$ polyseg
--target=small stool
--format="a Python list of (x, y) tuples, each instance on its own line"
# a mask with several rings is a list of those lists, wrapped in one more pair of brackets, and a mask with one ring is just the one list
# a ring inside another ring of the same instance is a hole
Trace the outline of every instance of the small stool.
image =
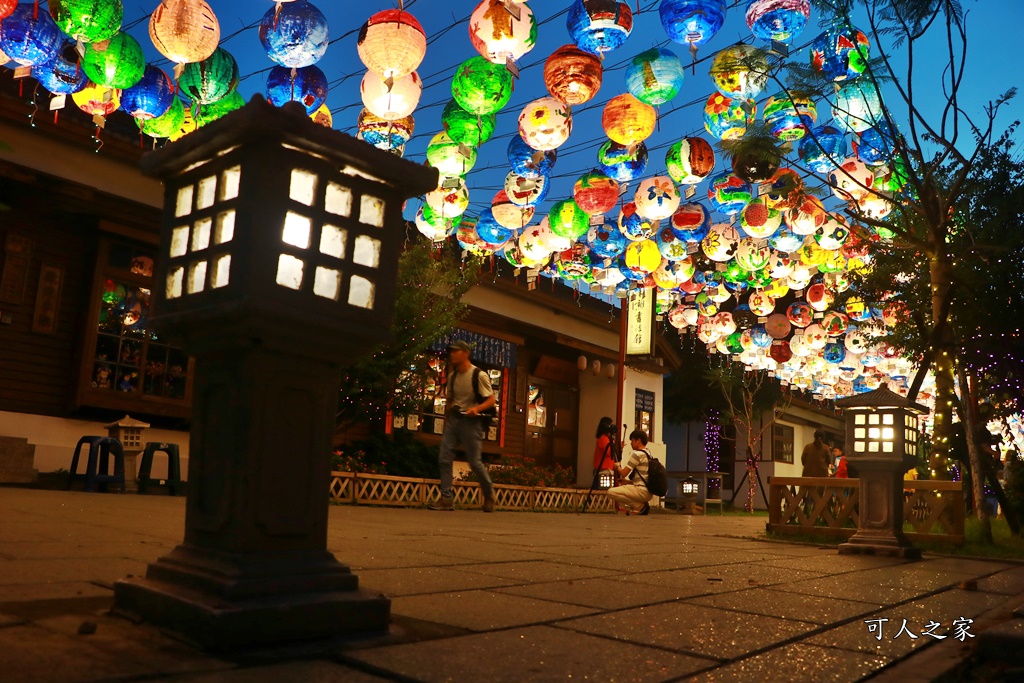
[[(79, 440), (74, 452), (66, 489), (71, 490), (74, 481), (80, 478), (84, 480), (84, 491), (94, 493), (101, 484), (105, 490), (109, 483), (120, 483), (120, 493), (125, 493), (124, 455), (122, 446), (118, 440), (110, 437), (84, 436)], [(84, 474), (78, 474), (77, 470), (83, 445), (89, 445), (89, 451)], [(113, 469), (113, 474), (108, 474), (111, 454), (114, 458)]]
[(179, 449), (177, 444), (157, 442), (147, 442), (144, 450), (138, 475), (138, 493), (145, 493), (151, 483), (159, 484), (160, 480), (151, 478), (154, 453), (161, 452), (166, 453), (168, 460), (168, 473), (165, 481), (169, 495), (176, 495), (182, 484), (181, 478)]

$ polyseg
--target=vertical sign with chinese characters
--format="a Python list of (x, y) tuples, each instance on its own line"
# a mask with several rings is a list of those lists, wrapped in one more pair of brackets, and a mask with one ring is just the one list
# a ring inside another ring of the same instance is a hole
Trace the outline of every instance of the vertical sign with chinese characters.
[(655, 298), (652, 290), (644, 288), (631, 295), (627, 308), (628, 323), (627, 327), (626, 354), (630, 356), (648, 356), (654, 353), (654, 338)]

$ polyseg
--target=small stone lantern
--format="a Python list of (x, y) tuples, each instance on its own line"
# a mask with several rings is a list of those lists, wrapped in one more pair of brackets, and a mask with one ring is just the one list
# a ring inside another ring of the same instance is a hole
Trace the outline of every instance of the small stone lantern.
[(122, 445), (124, 453), (124, 469), (126, 490), (131, 491), (137, 490), (137, 458), (144, 451), (145, 441), (142, 434), (143, 430), (149, 428), (150, 424), (137, 420), (126, 415), (119, 420), (103, 426), (108, 432), (108, 436), (118, 440)]
[(358, 589), (358, 578), (326, 549), (331, 445), (342, 367), (389, 339), (399, 257), (405, 238), (402, 201), (437, 187), (437, 172), (311, 122), (301, 105), (275, 108), (256, 95), (248, 105), (143, 158), (143, 171), (164, 181), (165, 205), (151, 324), (195, 358), (195, 368), (184, 542), (149, 566), (145, 576), (116, 582), (114, 611), (175, 631), (211, 650), (347, 636), (385, 635), (389, 626), (390, 600)]
[(836, 406), (845, 410), (846, 433), (845, 443), (852, 449), (846, 460), (858, 470), (860, 480), (858, 529), (848, 542), (839, 546), (840, 554), (856, 553), (892, 555), (909, 559), (920, 559), (920, 550), (912, 546), (902, 530), (904, 520), (903, 475), (917, 458), (918, 415), (929, 412), (926, 408), (882, 386), (878, 389), (835, 401)]
[(694, 478), (690, 477), (680, 481), (680, 488), (683, 501), (680, 513), (685, 514), (696, 514), (697, 510), (697, 501), (700, 494), (700, 482)]

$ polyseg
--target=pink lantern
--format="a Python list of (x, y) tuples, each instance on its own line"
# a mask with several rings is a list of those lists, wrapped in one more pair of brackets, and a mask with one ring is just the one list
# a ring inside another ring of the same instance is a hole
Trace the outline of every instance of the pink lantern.
[(792, 330), (792, 326), (786, 315), (779, 313), (770, 314), (765, 324), (765, 330), (769, 336), (776, 340), (784, 338), (789, 335)]

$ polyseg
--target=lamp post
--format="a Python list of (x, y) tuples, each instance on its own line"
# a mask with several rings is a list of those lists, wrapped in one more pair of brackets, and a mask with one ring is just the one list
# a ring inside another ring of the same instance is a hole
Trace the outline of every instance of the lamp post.
[(402, 200), (436, 187), (436, 171), (399, 158), (311, 122), (301, 106), (276, 108), (257, 96), (246, 106), (143, 159), (143, 171), (165, 182), (165, 208), (154, 300), (154, 326), (195, 357), (195, 380), (184, 542), (149, 566), (145, 578), (130, 578), (115, 583), (115, 610), (181, 633), (206, 648), (219, 649), (388, 631), (390, 600), (358, 589), (358, 578), (327, 550), (329, 456), (341, 367), (389, 338), (398, 260), (404, 238)]
[(834, 405), (845, 410), (846, 434), (845, 443), (852, 449), (846, 460), (858, 470), (860, 480), (858, 530), (848, 541), (839, 546), (839, 554), (861, 553), (890, 555), (911, 559), (921, 558), (920, 550), (913, 547), (903, 533), (903, 475), (917, 455), (918, 415), (928, 412), (926, 408), (882, 386), (876, 390), (837, 400)]

